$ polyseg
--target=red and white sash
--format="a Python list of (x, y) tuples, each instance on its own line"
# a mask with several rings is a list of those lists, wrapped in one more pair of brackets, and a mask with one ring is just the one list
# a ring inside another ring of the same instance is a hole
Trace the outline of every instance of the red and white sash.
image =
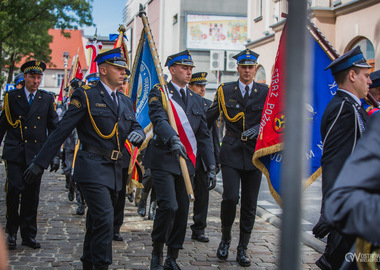
[(185, 112), (181, 106), (173, 99), (171, 94), (169, 94), (169, 98), (171, 103), (174, 116), (178, 131), (179, 136), (182, 143), (185, 147), (187, 152), (187, 154), (194, 166), (195, 167), (196, 158), (197, 150), (197, 143), (195, 135), (190, 124), (187, 116)]

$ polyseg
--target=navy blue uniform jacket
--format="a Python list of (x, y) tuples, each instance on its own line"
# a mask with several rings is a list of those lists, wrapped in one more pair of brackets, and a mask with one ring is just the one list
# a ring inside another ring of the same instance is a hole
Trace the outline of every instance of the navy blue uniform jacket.
[[(83, 144), (109, 150), (118, 150), (118, 145), (116, 135), (109, 139), (102, 139), (96, 132), (91, 122), (88, 111), (88, 107), (85, 96), (85, 91), (88, 97), (91, 114), (97, 126), (103, 135), (109, 135), (112, 131), (117, 121), (120, 150), (124, 149), (124, 143), (129, 133), (134, 130), (138, 132), (145, 138), (145, 134), (136, 119), (133, 111), (132, 102), (128, 97), (117, 91), (118, 102), (119, 100), (118, 112), (114, 107), (113, 101), (101, 83), (96, 86), (85, 90), (88, 86), (80, 88), (74, 92), (71, 98), (71, 102), (68, 109), (59, 123), (57, 128), (49, 137), (34, 162), (46, 169), (50, 161), (61, 145), (74, 128), (77, 128), (79, 140)], [(122, 159), (114, 161), (107, 157), (90, 153), (79, 149), (76, 159), (74, 174), (75, 181), (79, 183), (92, 183), (101, 184), (116, 190), (121, 190), (121, 185)]]
[[(247, 104), (245, 104), (239, 87), (239, 81), (227, 83), (221, 85), (224, 95), (225, 104), (228, 115), (232, 118), (241, 112), (245, 112), (245, 130), (246, 130), (254, 126), (258, 132), (265, 101), (269, 90), (267, 85), (254, 82), (253, 85), (251, 94), (248, 99)], [(239, 134), (243, 132), (243, 118), (236, 122), (230, 122), (222, 112), (223, 121), (225, 121), (226, 133), (222, 141), (220, 152), (220, 160), (221, 164), (237, 169), (244, 170), (253, 170), (258, 169), (253, 165), (252, 158), (255, 150), (256, 140), (251, 140), (243, 141), (239, 138), (234, 137), (227, 134), (230, 131)], [(213, 102), (213, 103), (206, 113), (207, 117), (207, 123), (210, 128), (220, 115), (218, 100), (218, 91)]]
[(14, 124), (17, 119), (21, 119), (22, 135), (21, 134), (20, 126), (13, 128), (8, 122), (6, 118), (5, 111), (3, 110), (0, 117), (0, 143), (1, 143), (5, 134), (7, 134), (5, 138), (2, 159), (9, 161), (29, 165), (34, 157), (40, 150), (47, 138), (48, 134), (52, 132), (55, 129), (58, 122), (58, 117), (54, 105), (54, 98), (52, 94), (42, 90), (37, 90), (33, 102), (30, 107), (25, 95), (24, 88), (21, 89), (13, 90), (7, 93), (8, 97), (11, 118)]
[[(163, 107), (162, 101), (161, 90), (157, 84), (150, 92), (149, 97), (149, 116), (153, 125), (154, 137), (150, 140), (143, 162), (144, 166), (151, 169), (160, 170), (170, 172), (176, 175), (181, 175), (180, 165), (178, 160), (171, 153), (169, 144), (169, 140), (172, 136), (177, 135), (174, 129), (170, 126), (167, 114)], [(212, 143), (209, 131), (207, 125), (204, 110), (204, 103), (203, 98), (186, 88), (187, 94), (187, 105), (184, 104), (178, 92), (170, 82), (168, 84), (169, 92), (173, 95), (173, 99), (183, 108), (186, 114), (197, 141), (197, 153), (203, 160), (206, 166), (215, 165), (215, 159), (213, 153)], [(195, 174), (195, 168), (189, 158), (186, 162), (190, 176)]]
[[(352, 97), (345, 93), (338, 90), (327, 106), (323, 114), (321, 122), (321, 135), (323, 143), (323, 153), (321, 161), (322, 169), (322, 193), (324, 198), (328, 191), (332, 188), (341, 169), (345, 161), (353, 152), (357, 142), (361, 135), (360, 132), (356, 114), (354, 109), (355, 105), (365, 126), (368, 120), (368, 115), (355, 101)], [(324, 199), (322, 199), (322, 204), (324, 203)]]

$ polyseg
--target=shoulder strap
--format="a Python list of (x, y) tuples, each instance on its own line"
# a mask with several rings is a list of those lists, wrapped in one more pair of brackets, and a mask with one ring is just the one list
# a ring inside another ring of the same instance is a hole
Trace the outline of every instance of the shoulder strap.
[(13, 123), (10, 111), (8, 96), (8, 93), (6, 93), (4, 97), (4, 109), (6, 117), (6, 118), (8, 122), (13, 128), (17, 128), (19, 125), (22, 141), (23, 139), (23, 134), (21, 122), (21, 119), (18, 119)]
[[(236, 122), (243, 118), (243, 131), (245, 131), (245, 116), (244, 112), (240, 112), (232, 118), (228, 115), (227, 110), (225, 104), (224, 94), (223, 89), (221, 84), (218, 89), (218, 97), (219, 111), (220, 113), (219, 118), (220, 120), (218, 121), (221, 121), (221, 117), (222, 113), (223, 112), (227, 120), (231, 122)], [(220, 123), (219, 124), (220, 126)]]

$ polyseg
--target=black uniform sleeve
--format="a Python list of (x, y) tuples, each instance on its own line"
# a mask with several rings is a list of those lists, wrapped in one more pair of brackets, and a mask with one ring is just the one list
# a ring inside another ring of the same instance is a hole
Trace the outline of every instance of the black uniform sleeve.
[[(210, 132), (207, 125), (205, 113), (202, 113), (201, 118), (201, 122), (199, 128), (196, 133), (196, 138), (198, 146), (197, 147), (204, 162), (206, 163), (207, 169), (212, 165), (216, 165), (214, 153), (213, 148), (212, 139), (210, 135)], [(202, 100), (200, 103), (203, 102)], [(202, 106), (201, 103), (200, 106)]]
[(206, 116), (208, 128), (211, 128), (213, 124), (218, 118), (220, 113), (219, 109), (218, 100), (218, 90), (217, 90), (213, 101), (211, 105), (208, 109), (206, 113)]
[(7, 120), (5, 115), (5, 111), (3, 110), (2, 109), (0, 116), (0, 145), (2, 144), (2, 140), (3, 140), (5, 134), (9, 127), (9, 124)]
[(47, 140), (44, 144), (41, 150), (37, 156), (34, 160), (34, 163), (46, 169), (49, 165), (50, 161), (57, 152), (62, 144), (82, 118), (86, 115), (87, 111), (87, 107), (85, 98), (83, 90), (79, 89), (74, 92), (71, 98), (71, 102), (69, 107), (62, 119), (59, 123), (57, 128), (50, 134)]
[(173, 135), (178, 135), (176, 131), (170, 125), (167, 113), (163, 107), (161, 91), (159, 86), (154, 86), (156, 87), (152, 88), (149, 94), (149, 116), (153, 126), (154, 133), (158, 135), (162, 140), (166, 144)]
[(47, 127), (49, 134), (54, 130), (56, 129), (58, 122), (58, 115), (55, 109), (54, 104), (54, 99), (53, 95), (49, 94), (50, 97), (49, 102), (49, 106), (48, 115), (47, 119), (48, 119)]
[[(141, 126), (137, 120), (135, 116), (135, 114), (133, 114), (132, 124), (131, 131), (135, 131), (142, 135), (143, 139), (142, 143), (145, 139), (146, 138), (145, 133)], [(128, 105), (131, 109), (133, 112), (133, 104), (130, 98), (126, 97), (125, 98), (127, 99)]]

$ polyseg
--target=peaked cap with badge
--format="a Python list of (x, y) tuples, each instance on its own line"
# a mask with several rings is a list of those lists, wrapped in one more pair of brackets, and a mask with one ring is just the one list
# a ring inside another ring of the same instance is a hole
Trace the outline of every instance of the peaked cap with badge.
[(189, 50), (184, 50), (184, 51), (168, 56), (166, 61), (165, 66), (168, 66), (168, 68), (175, 64), (188, 66), (195, 67), (192, 57)]
[(29, 73), (32, 74), (41, 74), (41, 76), (46, 68), (46, 64), (44, 62), (35, 60), (30, 60), (32, 61), (25, 62), (21, 67), (21, 72), (25, 74)]
[(253, 65), (257, 64), (257, 60), (259, 56), (260, 55), (256, 53), (249, 49), (246, 49), (232, 57), (237, 60), (237, 64), (240, 65)]
[(25, 74), (21, 73), (17, 75), (14, 80), (14, 84), (15, 86), (20, 83), (24, 82), (24, 75)]
[(95, 81), (99, 81), (100, 79), (99, 74), (97, 73), (92, 73), (88, 75), (87, 75), (85, 79), (87, 80), (87, 82)]
[(121, 48), (119, 47), (114, 49), (98, 54), (94, 61), (96, 61), (98, 65), (105, 63), (115, 66), (125, 68), (127, 74), (130, 74), (130, 72), (127, 65), (126, 60), (122, 54)]
[(189, 83), (190, 84), (206, 85), (207, 84), (207, 80), (206, 78), (208, 74), (207, 72), (200, 72), (196, 73), (193, 73)]
[(350, 67), (371, 68), (372, 66), (368, 63), (363, 54), (360, 48), (360, 46), (356, 46), (356, 47), (339, 57), (330, 63), (325, 69), (325, 70), (330, 69), (333, 75), (341, 71), (343, 71), (350, 68)]

